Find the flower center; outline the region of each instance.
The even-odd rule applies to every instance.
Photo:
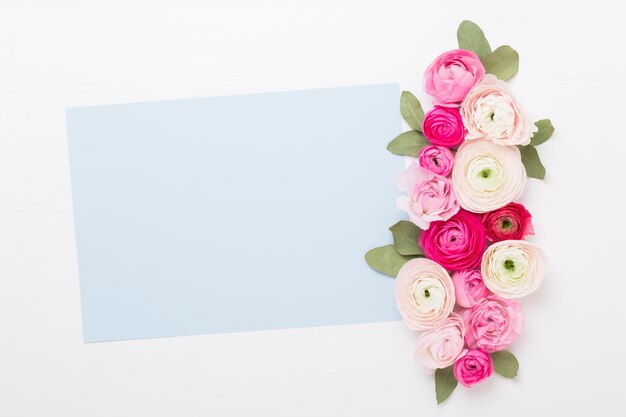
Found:
[[[494,121],[495,114],[496,113],[492,111],[489,115],[488,118],[492,121]]]
[[[488,169],[484,169],[479,172],[479,176],[486,179],[490,177],[492,173],[492,170],[487,168]]]
[[[513,260],[507,259],[504,263],[504,268],[508,271],[514,271],[515,269],[515,264]]]
[[[508,219],[504,219],[502,222],[502,229],[506,230],[511,228],[512,224],[510,220]]]
[[[428,289],[425,289],[424,292],[424,297],[428,298],[430,297],[430,293]]]

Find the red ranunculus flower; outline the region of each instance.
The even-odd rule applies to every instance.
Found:
[[[486,233],[488,239],[493,242],[505,240],[522,240],[527,235],[534,235],[534,229],[531,220],[532,217],[530,213],[522,204],[516,203],[510,203],[501,208],[485,214],[482,220]]]

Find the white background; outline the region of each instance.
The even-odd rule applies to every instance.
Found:
[[[626,415],[623,397],[626,346],[624,300],[625,284],[624,169],[625,165],[624,88],[626,27],[617,1],[546,1],[292,0],[203,2],[186,0],[52,1],[0,0],[0,416],[428,416]],[[188,337],[85,345],[82,341],[78,283],[67,154],[64,109],[71,106],[206,96],[210,95],[389,82],[398,82],[428,103],[421,89],[422,72],[438,53],[456,47],[456,27],[463,18],[479,22],[494,47],[507,42],[521,53],[521,69],[511,86],[533,119],[551,118],[557,130],[552,140],[539,148],[548,172],[545,182],[529,181],[524,201],[535,216],[536,241],[551,257],[551,272],[539,292],[524,300],[528,329],[513,348],[521,363],[520,377],[513,381],[496,376],[470,390],[459,388],[445,405],[436,408],[432,378],[422,374],[411,358],[416,336],[398,323]]]

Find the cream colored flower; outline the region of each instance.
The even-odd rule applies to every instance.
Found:
[[[506,83],[491,74],[487,74],[481,81],[472,88],[465,98],[460,109],[460,113],[467,131],[466,140],[485,138],[502,145],[529,145],[532,134],[537,131],[537,127],[527,118],[522,108],[513,96]]]
[[[520,150],[515,146],[501,146],[487,140],[483,139],[474,141],[466,141],[459,148],[456,155],[452,175],[453,187],[462,208],[475,213],[485,213],[499,208],[517,199],[522,195],[526,182],[526,172],[521,160]]]
[[[399,270],[396,280],[396,302],[400,313],[407,327],[413,330],[426,330],[434,328],[443,322],[452,312],[455,302],[455,296],[453,284],[450,276],[446,270],[434,261],[426,258],[418,258],[409,261]]]
[[[493,293],[504,298],[519,298],[534,292],[541,284],[546,274],[547,259],[542,251],[536,246],[526,241],[520,240],[506,240],[492,244],[484,253],[481,267],[484,283]]]
[[[464,345],[464,337],[465,331],[463,319],[457,313],[452,313],[450,317],[444,321],[441,325],[428,331],[423,332],[418,338],[415,359],[423,368],[428,373],[432,373],[434,370],[452,365],[462,352]]]

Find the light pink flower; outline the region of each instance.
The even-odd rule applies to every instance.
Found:
[[[454,374],[459,383],[469,388],[469,387],[486,379],[494,373],[494,366],[493,361],[489,353],[481,350],[466,350],[455,363],[453,369]]]
[[[468,132],[465,140],[484,138],[501,145],[528,145],[532,135],[538,128],[527,118],[523,109],[513,96],[506,83],[491,74],[487,74],[467,95],[461,106],[460,111],[464,124]]]
[[[472,87],[484,77],[485,71],[479,57],[474,53],[470,51],[461,49],[456,49],[444,53],[437,57],[429,66],[426,70],[424,77],[424,87],[426,92],[435,98],[435,104],[454,107],[458,106],[463,100]]]
[[[419,152],[419,165],[424,168],[436,174],[447,177],[452,171],[454,156],[450,149],[442,146],[436,146],[426,146]]]
[[[462,319],[458,314],[452,313],[450,317],[444,321],[441,325],[431,330],[423,332],[418,338],[415,359],[423,368],[428,373],[432,373],[435,369],[444,368],[452,365],[462,352],[464,345],[464,324]]]
[[[452,312],[455,302],[454,288],[450,277],[446,270],[431,260],[424,258],[417,258],[409,261],[402,266],[396,278],[396,305],[407,327],[412,330],[426,330],[434,328],[441,324]]]
[[[467,269],[454,272],[452,275],[452,279],[454,284],[455,290],[456,301],[459,306],[468,308],[473,306],[483,299],[490,295],[490,292],[485,285],[480,271],[473,269]]]
[[[409,220],[424,230],[428,229],[431,222],[448,219],[458,212],[460,206],[453,190],[451,180],[445,177],[426,170],[414,162],[403,172],[397,177],[397,184],[401,191],[406,191],[408,195],[399,197],[396,202],[396,208],[408,212]]]
[[[512,300],[505,299],[492,295],[482,300],[471,308],[463,311],[463,317],[466,331],[465,338],[468,347],[474,349],[480,349],[490,352],[498,351],[506,348],[513,343],[518,335],[522,333],[524,325],[524,315],[520,304]]]

